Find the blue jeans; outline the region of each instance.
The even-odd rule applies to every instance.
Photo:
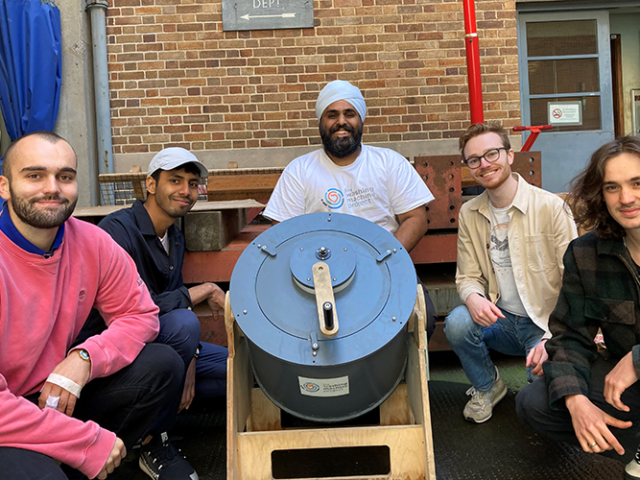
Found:
[[[480,391],[487,391],[492,387],[495,377],[495,367],[490,359],[489,348],[508,355],[525,356],[540,342],[544,332],[527,317],[517,316],[501,309],[505,319],[499,318],[491,327],[484,327],[474,323],[466,306],[462,305],[454,309],[445,320],[445,332],[448,342],[461,361],[465,373],[473,386]],[[532,368],[527,368],[527,375],[529,382],[533,382]]]

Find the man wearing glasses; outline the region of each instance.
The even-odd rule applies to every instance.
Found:
[[[577,236],[576,227],[567,208],[559,197],[529,184],[510,169],[515,157],[506,131],[499,125],[474,124],[460,137],[459,144],[464,163],[469,167],[473,179],[486,191],[462,206],[459,220],[456,284],[459,296],[464,304],[454,309],[445,320],[445,332],[449,343],[460,359],[464,370],[472,385],[467,394],[471,396],[463,411],[464,419],[481,424],[491,419],[493,407],[505,396],[507,389],[489,355],[488,348],[507,354],[526,356],[527,378],[532,382],[535,375],[542,375],[542,363],[548,357],[544,345],[549,337],[548,318],[556,303],[561,285],[563,269],[562,259],[568,243]]]

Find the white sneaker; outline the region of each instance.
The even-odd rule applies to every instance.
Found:
[[[625,468],[625,480],[640,480],[640,445],[635,454],[634,459],[627,464]]]
[[[466,405],[463,411],[463,416],[467,421],[477,423],[483,423],[489,420],[492,415],[492,410],[495,405],[503,399],[507,392],[507,389],[496,367],[496,376],[493,386],[487,391],[478,391],[475,387],[471,387],[466,393],[472,397]]]

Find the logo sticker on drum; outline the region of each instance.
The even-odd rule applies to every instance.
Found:
[[[298,377],[300,390],[302,395],[318,397],[333,397],[347,395],[349,394],[349,376],[344,376],[342,377],[325,379],[321,379],[302,377]]]
[[[314,393],[319,391],[321,387],[317,384],[312,382],[306,382],[303,384],[301,384],[301,388],[307,392],[309,392]]]
[[[332,188],[326,191],[325,197],[325,201],[328,207],[332,209],[337,209],[341,207],[344,203],[344,195],[338,188]]]

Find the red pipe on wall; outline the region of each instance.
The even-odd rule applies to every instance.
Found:
[[[467,63],[469,96],[471,119],[472,124],[484,122],[480,65],[479,46],[476,27],[475,6],[474,0],[463,0],[464,10],[465,32],[465,42]]]

